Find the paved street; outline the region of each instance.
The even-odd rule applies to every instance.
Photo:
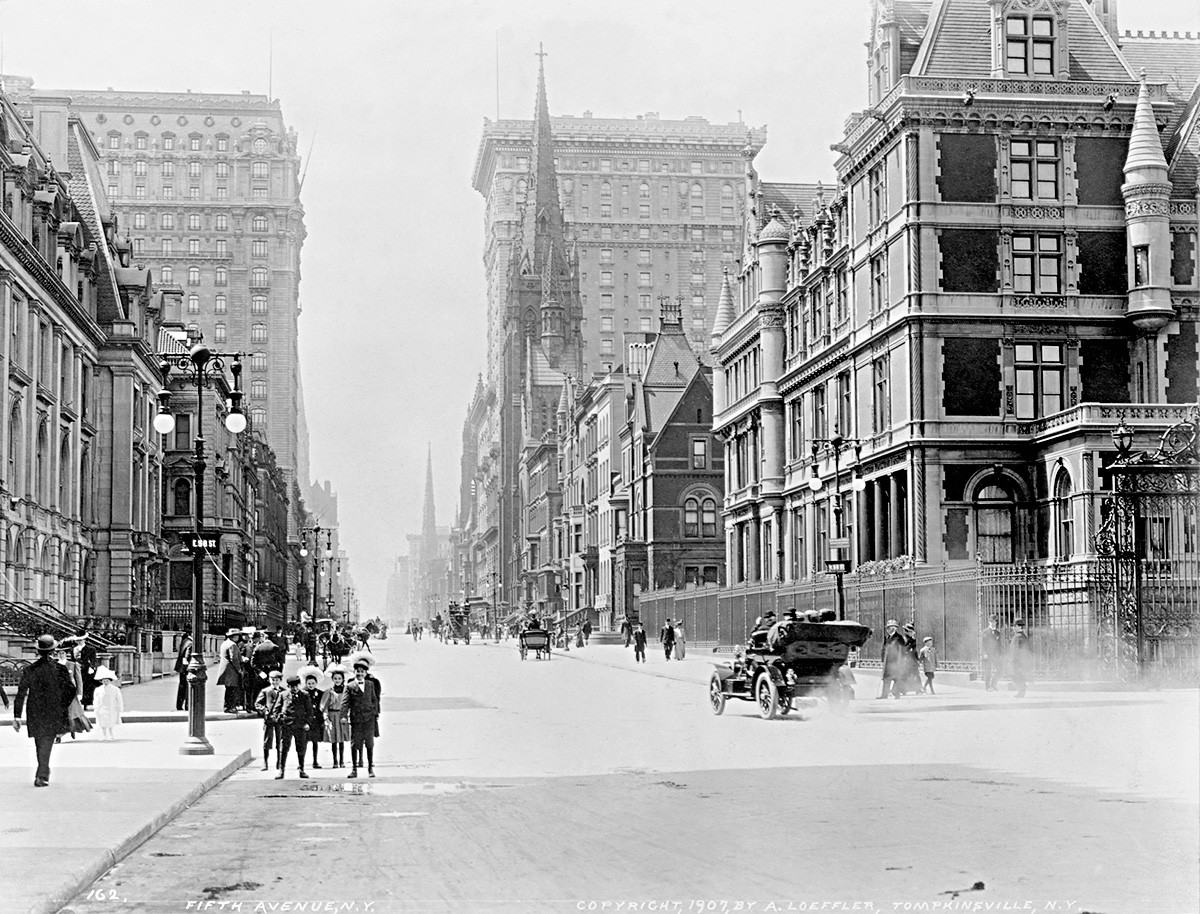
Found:
[[[835,718],[823,705],[774,723],[758,719],[749,703],[731,703],[723,718],[712,717],[705,701],[705,659],[633,667],[624,648],[593,646],[547,662],[519,661],[514,644],[462,646],[396,638],[376,645],[385,693],[377,779],[349,781],[327,769],[279,782],[252,763],[183,814],[70,905],[74,912],[224,910],[334,909],[299,905],[337,901],[343,909],[413,912],[602,910],[603,902],[680,902],[678,910],[699,910],[697,902],[756,902],[755,910],[803,910],[801,902],[859,902],[894,911],[894,903],[1038,903],[1033,909],[1183,912],[1198,910],[1197,693],[1033,693],[1026,699],[949,686],[939,698],[870,701],[876,682],[863,676],[849,715]]]

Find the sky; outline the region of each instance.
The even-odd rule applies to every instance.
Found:
[[[537,43],[544,42],[550,113],[626,117],[656,111],[663,119],[699,115],[714,123],[743,121],[768,129],[768,141],[755,166],[766,181],[833,181],[834,144],[850,111],[865,107],[869,0],[759,0],[753,4],[710,0],[421,0],[0,0],[0,72],[30,76],[38,88],[269,93],[281,101],[285,120],[298,131],[306,176],[302,194],[307,232],[302,258],[300,352],[313,477],[331,481],[340,498],[338,519],[365,616],[382,614],[392,561],[407,550],[405,535],[420,532],[427,447],[432,450],[437,523],[450,526],[457,510],[463,420],[486,355],[483,202],[470,183],[484,118],[533,116]],[[1200,4],[1193,0],[1122,0],[1120,28],[1200,32]]]

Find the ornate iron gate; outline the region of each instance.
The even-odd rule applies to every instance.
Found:
[[[1132,433],[1122,420],[1113,435],[1119,454],[1117,461],[1100,472],[1111,479],[1113,493],[1101,505],[1101,525],[1095,537],[1099,562],[1100,656],[1107,675],[1121,680],[1164,679],[1191,683],[1200,679],[1200,462],[1197,437],[1200,430],[1200,410],[1197,406],[1189,419],[1166,430],[1156,451],[1131,452]]]

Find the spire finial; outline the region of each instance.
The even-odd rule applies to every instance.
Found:
[[[539,69],[542,69],[544,62],[544,57],[548,56],[548,52],[544,52],[543,46],[542,42],[539,42],[539,51],[535,54],[539,59]]]

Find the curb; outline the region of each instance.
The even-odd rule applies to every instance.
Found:
[[[179,723],[186,724],[189,719],[186,712],[125,712],[121,721],[121,726],[134,724],[149,723]],[[263,719],[256,714],[231,714],[223,712],[216,712],[205,715],[205,722],[248,720],[259,721]],[[94,712],[85,712],[94,729],[96,723]],[[23,717],[17,719],[23,726],[27,723]]]
[[[58,888],[45,898],[41,899],[29,908],[29,914],[54,914],[61,911],[77,895],[119,863],[181,813],[226,779],[250,762],[253,751],[248,748],[232,759],[223,767],[206,778],[136,831],[123,839],[114,847],[103,850],[93,862],[83,866],[68,877],[66,888]]]

